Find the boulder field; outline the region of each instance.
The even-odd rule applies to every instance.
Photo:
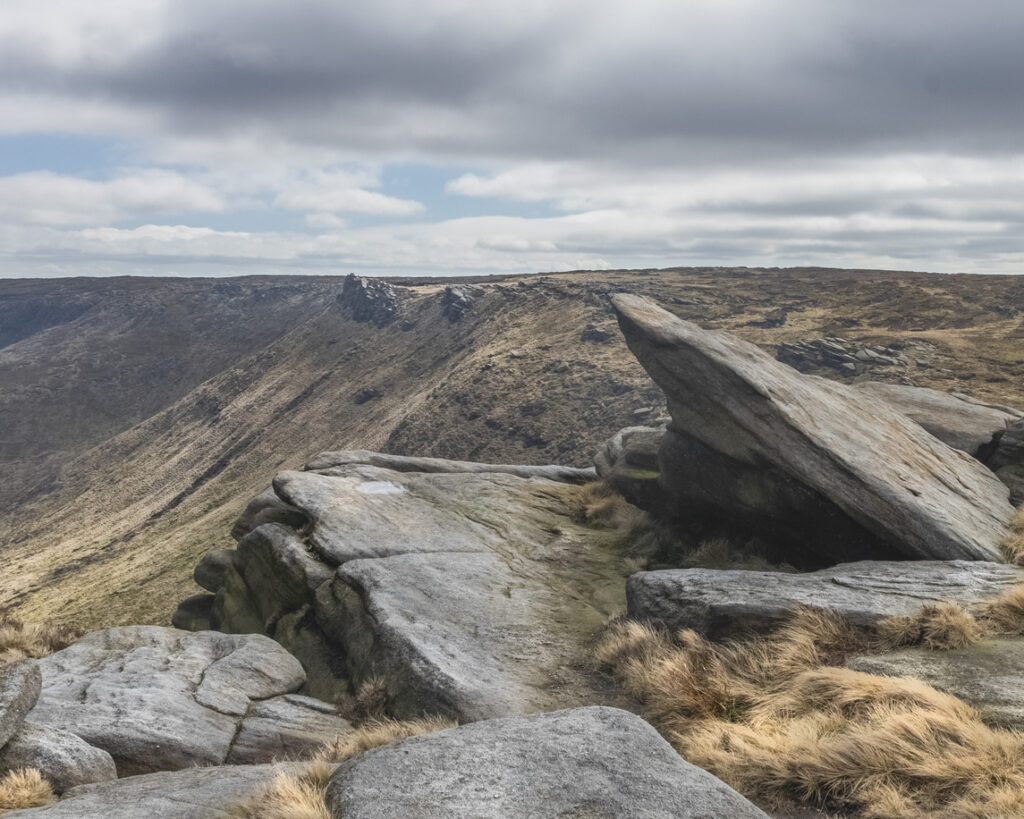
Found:
[[[332,766],[323,791],[324,811],[343,817],[754,817],[767,815],[724,783],[685,761],[637,712],[641,709],[593,663],[593,650],[609,619],[620,614],[721,640],[772,628],[798,605],[832,609],[862,626],[950,599],[971,607],[1024,581],[1024,570],[1003,563],[999,549],[1013,513],[1009,490],[989,466],[1014,469],[1019,411],[911,389],[837,383],[799,373],[746,342],[684,322],[645,299],[621,295],[611,299],[630,347],[666,394],[671,420],[666,426],[624,428],[595,455],[596,470],[451,461],[353,450],[324,451],[300,470],[281,471],[234,523],[235,548],[212,550],[194,570],[201,592],[181,602],[170,627],[130,626],[95,632],[48,657],[0,666],[0,772],[35,766],[63,797],[53,805],[9,814],[20,817],[229,817],[241,802],[257,805],[273,777],[312,770],[302,759],[320,745],[359,730],[336,706],[370,683],[389,717],[444,716],[459,726],[379,747]],[[631,527],[585,514],[596,474],[648,514],[645,527],[713,523],[766,540],[799,572],[669,568],[640,572]],[[911,649],[847,660],[851,668],[878,674],[916,676],[981,707],[1003,726],[1024,725],[1020,641],[1001,639],[942,654]],[[365,320],[385,326],[395,319],[386,291],[351,286],[347,297]],[[448,295],[453,323],[474,297],[469,289]]]

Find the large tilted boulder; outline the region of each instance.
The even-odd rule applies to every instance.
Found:
[[[312,710],[304,723],[293,712],[303,707],[302,698],[275,705],[281,697],[297,690],[306,681],[302,666],[279,645],[262,635],[230,635],[211,632],[190,633],[162,627],[131,626],[91,633],[67,648],[38,661],[42,674],[42,692],[28,719],[37,725],[74,735],[112,755],[120,776],[209,765],[221,765],[228,761],[237,738],[245,737],[245,761],[269,762],[285,748],[307,748],[350,729],[348,723],[336,716],[328,720],[321,707]],[[277,733],[267,727],[268,711],[286,706],[289,714]],[[298,736],[288,736],[298,723]],[[319,732],[315,742],[307,735]]]
[[[862,561],[807,573],[796,574],[766,571],[687,569],[640,572],[630,577],[627,586],[628,614],[632,619],[658,621],[673,629],[690,628],[716,640],[752,632],[767,632],[780,623],[800,604],[833,610],[860,625],[870,625],[890,615],[912,615],[924,605],[953,600],[969,607],[1024,582],[1024,568],[980,561]]]
[[[177,771],[152,773],[73,788],[58,802],[49,806],[4,814],[5,819],[124,819],[209,819],[216,817],[227,819],[238,806],[259,797],[262,790],[279,774],[300,774],[307,767],[300,763],[272,764],[194,768]]]
[[[680,516],[724,518],[819,565],[864,558],[1001,560],[998,545],[1006,534],[1012,512],[1006,487],[979,462],[937,440],[916,423],[884,403],[835,382],[798,373],[745,341],[683,321],[645,298],[618,294],[612,300],[628,345],[665,394],[673,421],[659,453],[661,486],[672,496]]]
[[[18,731],[27,715],[35,705],[41,692],[41,672],[34,660],[23,660],[0,666],[0,748],[9,741]]]
[[[232,558],[214,552],[197,571],[197,577],[222,579],[205,621],[206,598],[185,600],[174,619],[232,632],[264,632],[280,642],[301,661],[309,678],[303,693],[332,699],[376,675],[386,679],[391,713],[401,716],[427,712],[443,713],[465,721],[600,702],[621,703],[621,697],[589,663],[590,650],[607,617],[623,605],[627,546],[614,531],[590,529],[579,519],[581,471],[555,467],[515,467],[405,458],[362,452],[334,452],[313,459],[310,470],[279,472],[273,486],[281,504],[302,514],[302,524],[265,523],[243,535]]]
[[[443,731],[370,751],[338,768],[327,788],[327,801],[334,815],[352,819],[553,819],[557,817],[628,817],[635,819],[676,819],[722,817],[741,819],[767,816],[761,810],[710,774],[684,761],[650,725],[631,713],[607,707],[589,707],[516,718],[497,719]]]
[[[852,658],[847,664],[853,670],[883,676],[907,677],[920,680],[939,690],[957,697],[980,709],[982,718],[991,725],[1014,730],[1024,730],[1024,639],[993,639],[959,650],[935,651],[924,648],[912,648],[881,655]]]

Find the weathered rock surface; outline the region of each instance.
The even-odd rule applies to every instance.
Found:
[[[231,549],[220,549],[209,552],[196,567],[193,574],[196,584],[206,590],[215,592],[223,584],[229,569],[233,568],[236,552]]]
[[[445,817],[487,818],[626,817],[657,819],[766,817],[763,812],[712,775],[684,761],[651,726],[633,714],[613,708],[589,707],[517,718],[497,719],[459,727],[373,750],[339,767],[329,782],[327,797],[334,814],[351,819],[441,819]]]
[[[474,301],[484,293],[483,288],[472,285],[448,285],[441,294],[440,301],[443,315],[452,323],[460,321],[470,309]]]
[[[660,454],[661,486],[674,497],[681,514],[725,516],[765,537],[791,543],[827,564],[858,557],[999,560],[998,542],[1005,536],[1012,511],[1005,486],[978,461],[941,443],[904,415],[841,384],[801,374],[776,361],[755,346],[724,333],[704,330],[671,314],[644,298],[619,294],[612,299],[628,345],[666,395],[673,420]]]
[[[333,705],[308,697],[290,694],[252,704],[240,728],[226,760],[228,764],[252,764],[274,760],[295,759],[306,757],[327,740],[352,731],[351,723],[336,714]]]
[[[320,453],[308,462],[305,469],[309,471],[326,472],[334,468],[355,465],[370,465],[399,472],[487,474],[494,473],[509,474],[524,478],[541,478],[559,482],[582,484],[595,479],[595,470],[557,465],[527,465],[491,464],[426,457],[401,456],[362,450],[340,450]]]
[[[867,381],[853,385],[857,391],[883,400],[922,426],[931,434],[951,447],[965,452],[984,462],[990,456],[1007,427],[1022,417],[1022,413],[1006,408],[983,403],[969,398],[926,388]]]
[[[1017,421],[1008,428],[1000,438],[995,451],[986,463],[1009,488],[1012,502],[1019,505],[1024,503],[1024,421]]]
[[[607,482],[630,503],[648,510],[662,510],[669,504],[669,497],[661,487],[659,481],[660,476],[659,451],[666,434],[665,427],[636,426],[622,429],[609,439],[595,457],[595,465],[598,475]]]
[[[812,339],[780,344],[776,359],[804,373],[825,369],[834,370],[837,374],[850,378],[876,369],[907,368],[911,363],[904,351],[892,347],[857,344],[841,337],[830,336],[820,339]],[[922,350],[935,350],[932,345],[918,343],[916,353],[920,354]],[[770,321],[758,323],[762,326],[774,326]]]
[[[116,779],[117,771],[113,758],[105,751],[89,744],[76,735],[26,721],[14,737],[0,751],[0,773],[25,768],[36,768],[51,785],[55,793],[59,794],[80,785]]]
[[[399,301],[396,289],[389,284],[378,279],[358,277],[350,273],[345,279],[342,291],[338,298],[339,303],[351,310],[352,318],[360,322],[371,322],[378,327],[383,327],[391,323],[399,314]]]
[[[0,666],[0,748],[9,741],[18,731],[27,715],[35,705],[41,692],[41,671],[34,660],[23,660]]]
[[[212,768],[197,768],[129,777],[108,782],[77,787],[67,792],[59,802],[49,806],[4,814],[7,819],[141,819],[209,819],[232,816],[232,808],[255,797],[279,772],[296,773],[304,768],[298,762],[274,765],[225,766]]]
[[[835,610],[855,623],[868,625],[890,615],[911,615],[924,605],[953,600],[968,606],[997,595],[1013,585],[1024,582],[1024,569],[1010,565],[976,561],[910,561],[888,562],[864,561],[803,574],[738,570],[680,569],[636,573],[627,582],[628,613],[633,619],[661,621],[672,628],[692,628],[716,640],[748,632],[764,632],[777,625],[799,604]]]
[[[921,680],[939,690],[962,699],[980,710],[985,721],[999,727],[1020,730],[1024,729],[1024,639],[995,639],[963,649],[946,651],[933,651],[921,648],[907,649],[881,655],[852,658],[847,664],[853,670],[884,676],[910,677]]]
[[[190,633],[161,627],[132,626],[91,633],[69,647],[39,661],[43,679],[42,692],[30,716],[31,722],[76,735],[111,754],[121,776],[150,772],[224,763],[251,715],[257,722],[248,735],[247,759],[256,756],[254,736],[266,737],[264,762],[288,742],[288,726],[284,726],[285,737],[272,737],[263,722],[273,703],[259,702],[296,691],[306,679],[299,662],[278,644],[261,635],[230,635],[213,632]]]
[[[387,677],[391,710],[400,716],[434,710],[467,720],[599,702],[621,703],[621,696],[586,660],[606,617],[623,606],[627,548],[615,532],[590,529],[579,521],[579,486],[499,466],[489,472],[480,465],[345,452],[324,454],[312,462],[320,472],[281,472],[273,482],[279,498],[304,516],[299,529],[279,523],[264,524],[243,537],[212,608],[212,626],[230,632],[266,632],[300,658],[310,679],[303,693],[333,698],[373,675]],[[574,482],[577,471],[544,467],[540,474],[566,474]],[[389,469],[373,463],[389,463],[403,470]]]

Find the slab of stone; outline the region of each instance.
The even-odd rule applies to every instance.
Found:
[[[346,563],[317,599],[317,617],[326,630],[340,635],[346,647],[350,673],[356,684],[372,676],[383,676],[389,685],[390,707],[399,715],[438,713],[469,721],[555,708],[572,702],[579,682],[569,663],[580,660],[580,645],[600,627],[601,615],[584,601],[566,600],[557,591],[519,576],[494,554],[412,554]]]
[[[882,400],[909,417],[946,444],[983,460],[990,454],[1004,430],[1024,415],[1020,412],[944,392],[921,387],[870,381],[864,381],[853,386],[857,391]]]
[[[516,718],[496,719],[442,731],[372,750],[339,767],[328,785],[327,801],[335,815],[351,819],[481,819],[581,817],[629,817],[633,819],[764,818],[766,814],[715,777],[683,760],[650,725],[631,713],[612,708],[589,707]]]
[[[621,328],[632,351],[665,394],[672,419],[670,431],[684,442],[694,441],[706,450],[695,457],[661,457],[661,485],[681,504],[680,513],[696,510],[762,527],[770,535],[772,522],[780,523],[780,539],[800,540],[800,548],[816,551],[823,562],[836,562],[835,543],[843,545],[838,559],[848,559],[860,540],[864,557],[888,556],[921,559],[1000,560],[998,545],[1006,533],[1012,512],[1007,488],[979,462],[937,440],[916,423],[886,404],[833,381],[800,374],[749,343],[725,333],[706,330],[680,319],[646,299],[622,294],[612,297]],[[709,482],[703,464],[717,458],[716,480]]]
[[[401,472],[482,474],[493,473],[509,474],[523,478],[541,478],[558,482],[580,484],[594,480],[596,474],[593,468],[578,468],[559,465],[526,465],[492,464],[425,457],[400,456],[363,450],[340,450],[320,453],[308,462],[305,468],[309,471],[325,471],[344,466],[359,465],[369,465]]]
[[[188,632],[152,626],[130,626],[91,633],[69,647],[38,661],[43,677],[42,692],[30,718],[33,722],[76,735],[113,756],[121,776],[202,765],[223,765],[242,720],[253,702],[296,691],[306,679],[301,664],[278,644],[262,635],[230,635],[213,632]]]
[[[448,552],[483,552],[503,546],[508,541],[540,543],[547,538],[544,526],[549,525],[552,506],[564,506],[564,486],[544,479],[525,479],[502,473],[434,473],[404,472],[364,465],[335,467],[330,474],[290,471],[279,473],[273,482],[276,493],[289,504],[302,509],[310,521],[308,541],[319,557],[332,566],[356,559],[390,556],[407,553]]]
[[[630,618],[661,622],[673,629],[691,628],[716,640],[746,633],[765,633],[781,623],[796,606],[803,605],[835,610],[856,624],[869,625],[889,615],[914,615],[922,606],[951,600],[969,607],[1024,581],[1024,569],[1010,565],[978,561],[864,561],[798,574],[764,571],[692,569],[639,572],[627,580],[627,605]]]
[[[997,447],[986,463],[1010,490],[1012,502],[1017,505],[1024,504],[1024,420],[1013,423],[1000,437]]]
[[[993,639],[967,648],[947,651],[937,651],[920,648],[905,649],[881,655],[852,658],[846,665],[853,670],[882,676],[907,677],[918,679],[945,693],[955,696],[980,710],[984,721],[1000,728],[1024,730],[1024,639]]]
[[[641,508],[653,511],[666,508],[669,499],[659,482],[660,474],[659,451],[666,433],[665,427],[634,426],[621,429],[607,441],[595,457],[595,465],[598,475],[629,502]]]
[[[34,660],[23,660],[12,663],[0,665],[0,748],[9,741],[18,731],[27,715],[35,705],[41,692],[41,671]]]
[[[336,714],[336,709],[328,703],[305,696],[290,694],[253,703],[243,721],[226,760],[227,764],[253,764],[307,757],[321,745],[353,730],[351,723]]]
[[[87,743],[78,736],[43,725],[26,722],[17,733],[0,751],[0,774],[10,771],[27,768],[37,769],[50,784],[56,794],[60,794],[76,786],[115,779],[117,775],[116,766],[110,754]]]
[[[129,777],[103,783],[80,786],[69,790],[61,800],[53,805],[5,814],[5,819],[124,819],[140,819],[152,817],[162,819],[230,819],[236,806],[253,798],[280,773],[301,773],[305,766],[294,763],[275,765],[256,765],[197,768]]]

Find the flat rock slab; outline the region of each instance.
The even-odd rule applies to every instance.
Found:
[[[43,680],[41,696],[30,716],[33,722],[76,735],[111,754],[121,776],[202,765],[223,765],[235,737],[254,702],[296,691],[306,679],[300,663],[279,645],[263,635],[230,635],[213,632],[192,633],[152,626],[132,626],[91,633],[69,647],[39,661]]]
[[[35,705],[41,692],[41,671],[34,660],[22,660],[11,664],[0,665],[0,748],[9,741],[18,731],[27,715]]]
[[[959,650],[937,651],[915,648],[880,655],[853,658],[846,664],[853,670],[884,676],[916,678],[943,692],[957,697],[978,708],[987,723],[1002,728],[1024,730],[1024,639],[995,639]]]
[[[801,509],[813,510],[817,526],[803,539],[825,559],[836,562],[829,542],[834,530],[856,543],[846,524],[858,525],[866,545],[862,557],[890,554],[917,559],[1001,560],[998,545],[1006,533],[1012,512],[1007,488],[979,462],[939,441],[912,420],[885,403],[835,382],[800,374],[753,345],[725,333],[706,330],[676,317],[645,298],[620,294],[612,300],[629,347],[665,394],[673,421],[670,428],[684,443],[691,440],[707,450],[696,457],[663,458],[661,480],[665,490],[685,499],[704,491],[704,501],[723,515],[747,513],[799,524]],[[709,494],[702,466],[712,455],[725,464]]]
[[[926,388],[872,381],[866,381],[853,385],[858,392],[881,399],[922,426],[931,434],[951,447],[983,459],[989,454],[1006,428],[1024,416],[1021,412]]]
[[[307,757],[325,742],[353,731],[351,723],[337,715],[335,709],[331,704],[305,696],[291,694],[253,703],[241,725],[227,758],[227,764],[238,765]]]
[[[256,796],[280,772],[294,773],[303,770],[301,765],[293,763],[277,765],[230,766],[191,769],[134,776],[98,784],[81,786],[68,791],[60,801],[53,805],[5,814],[5,819],[147,819],[209,819],[236,816],[232,809]]]
[[[674,819],[722,817],[742,819],[767,816],[762,811],[712,775],[684,761],[650,725],[631,713],[607,707],[590,707],[517,718],[496,719],[455,728],[373,750],[341,766],[331,778],[326,796],[334,814],[349,819],[538,819],[561,817],[587,817],[647,819]]]
[[[868,625],[890,615],[911,615],[927,604],[953,600],[968,607],[1024,581],[1024,569],[1004,564],[975,561],[862,561],[802,574],[738,570],[685,569],[642,572],[631,576],[627,583],[628,615],[634,619],[659,621],[674,629],[690,628],[716,639],[752,632],[764,633],[779,624],[796,606],[805,605],[835,610],[855,623]]]
[[[497,473],[508,474],[523,478],[541,478],[558,482],[581,484],[596,479],[596,471],[591,468],[577,468],[558,465],[526,465],[492,464],[425,457],[400,456],[363,450],[341,450],[319,453],[306,466],[306,471],[323,471],[350,465],[369,465],[401,472],[438,473],[467,473],[476,474]]]
[[[559,484],[541,479],[526,480],[506,473],[409,473],[364,464],[337,467],[328,474],[293,471],[280,472],[273,481],[277,494],[290,505],[301,509],[310,519],[309,544],[327,564],[338,565],[354,559],[384,557],[407,553],[444,552],[482,552],[501,547],[507,541],[539,543],[547,539],[551,504],[564,505],[557,491]]]
[[[117,777],[116,766],[110,754],[87,743],[76,735],[54,729],[47,726],[26,722],[14,737],[0,750],[0,773],[26,768],[37,769],[58,794],[80,785],[111,780]]]
[[[563,592],[521,576],[494,554],[410,554],[382,559],[353,561],[339,569],[336,580],[317,600],[317,618],[335,634],[342,633],[352,674],[357,682],[378,674],[390,682],[391,707],[398,713],[412,715],[425,710],[470,721],[555,708],[587,697],[586,678],[570,665],[581,662],[580,649],[600,627],[603,617],[583,600],[566,599]]]

